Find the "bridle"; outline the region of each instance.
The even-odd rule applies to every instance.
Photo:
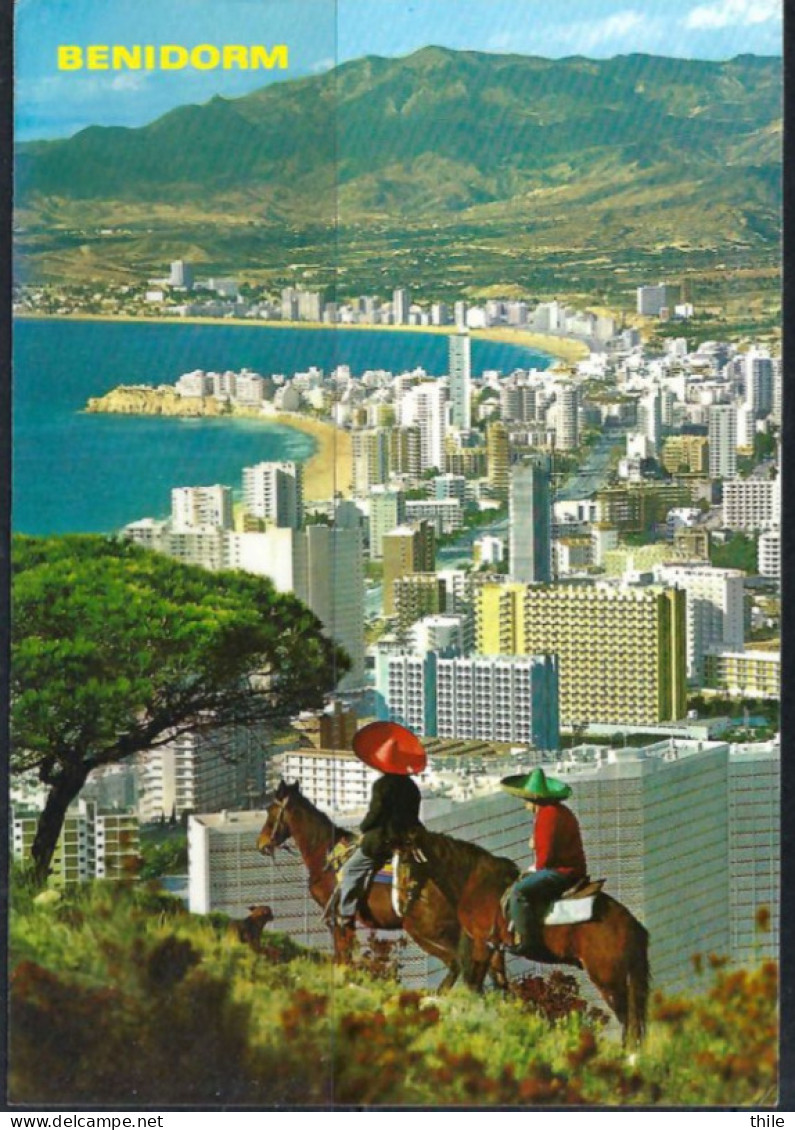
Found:
[[[291,837],[292,833],[286,818],[286,812],[290,797],[288,796],[283,799],[274,801],[277,811],[267,846],[271,850],[267,853],[272,855],[275,848],[280,847],[288,852],[292,852],[292,848],[285,842]],[[264,848],[259,849],[264,852]]]

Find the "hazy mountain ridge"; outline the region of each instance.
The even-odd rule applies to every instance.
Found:
[[[428,47],[402,59],[364,57],[317,76],[273,84],[244,97],[179,107],[141,129],[91,127],[64,141],[24,143],[17,148],[17,205],[25,227],[42,229],[41,222],[85,223],[87,204],[105,225],[122,206],[128,221],[139,212],[162,212],[156,228],[162,239],[170,219],[179,227],[179,208],[224,229],[246,220],[258,223],[424,226],[497,223],[502,233],[539,231],[564,222],[575,244],[582,246],[594,224],[613,224],[638,246],[673,239],[666,213],[693,209],[693,223],[684,222],[683,241],[768,240],[779,232],[782,62],[747,56],[724,62],[691,61],[635,54],[602,60],[501,56]],[[208,260],[226,262],[214,243],[206,249]]]

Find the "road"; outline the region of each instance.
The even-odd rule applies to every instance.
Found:
[[[609,476],[611,454],[616,445],[623,449],[625,441],[625,430],[613,429],[600,435],[595,443],[588,451],[585,461],[577,472],[556,495],[556,501],[569,501],[590,497],[605,484]],[[509,524],[506,516],[498,520],[467,531],[453,543],[436,550],[437,569],[454,569],[472,563],[473,541],[485,536],[507,537]],[[365,598],[366,617],[380,615],[382,608],[382,585],[379,584],[367,590]]]

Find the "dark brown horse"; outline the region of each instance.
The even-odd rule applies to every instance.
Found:
[[[604,893],[596,895],[593,920],[573,925],[546,926],[543,931],[543,942],[549,954],[539,959],[582,968],[621,1023],[624,1042],[640,1043],[644,1037],[650,976],[647,931],[625,907]],[[416,842],[426,857],[428,869],[449,901],[456,906],[461,929],[472,939],[471,965],[467,973],[467,982],[477,989],[481,988],[495,949],[509,944],[508,927],[501,905],[502,896],[514,878],[506,875],[505,861],[476,845],[422,829],[417,833]]]
[[[455,982],[462,970],[468,970],[471,945],[468,936],[462,933],[454,907],[427,876],[423,874],[422,883],[409,900],[402,918],[393,909],[390,884],[375,883],[371,886],[366,903],[359,916],[364,925],[384,930],[404,930],[427,953],[442,960],[449,970],[440,988],[448,988]],[[276,848],[293,839],[309,872],[309,892],[320,907],[326,908],[335,888],[335,876],[327,861],[330,850],[339,842],[351,843],[355,838],[352,833],[334,825],[330,819],[301,794],[299,784],[289,785],[282,781],[267,811],[267,819],[259,835],[257,846],[261,853],[272,856]],[[337,961],[349,961],[355,932],[330,923]],[[507,986],[502,955],[496,952],[492,962],[487,964],[497,985],[503,988]]]

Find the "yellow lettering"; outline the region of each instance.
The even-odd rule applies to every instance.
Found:
[[[59,45],[57,51],[58,69],[65,70],[73,70],[82,69],[83,65],[82,50],[79,46],[69,45]]]
[[[223,69],[232,69],[235,67],[242,69],[248,69],[249,65],[248,58],[248,49],[242,45],[225,45],[223,49]]]
[[[190,62],[196,69],[205,70],[214,69],[218,67],[221,59],[221,54],[218,48],[212,45],[206,44],[199,45],[192,49],[190,53]]]
[[[104,45],[89,45],[86,50],[86,64],[88,70],[108,69],[108,47]]]
[[[155,69],[157,64],[156,65],[155,48],[151,45],[146,45],[144,50],[145,58],[145,63],[146,69]]]
[[[140,45],[136,45],[129,49],[123,46],[113,46],[112,51],[112,63],[113,69],[140,69],[142,64],[142,50]]]
[[[163,45],[160,50],[160,65],[163,70],[177,69],[181,69],[186,66],[189,58],[189,54],[186,48],[178,45]]]
[[[251,45],[249,57],[251,69],[258,69],[262,67],[269,69],[276,67],[280,69],[288,69],[288,46],[283,44],[274,46],[270,51],[263,45]]]

